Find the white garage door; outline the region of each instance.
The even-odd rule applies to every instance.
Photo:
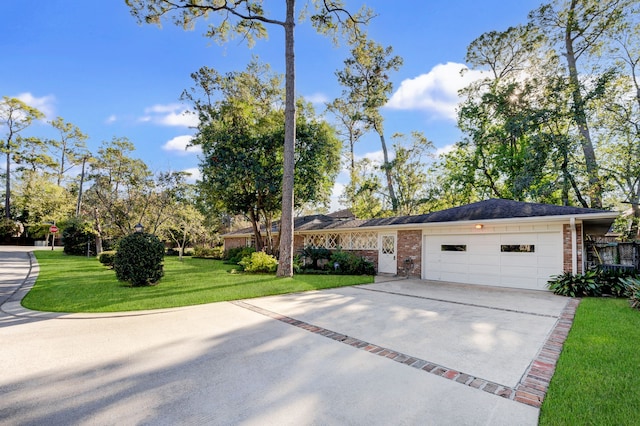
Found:
[[[474,284],[545,290],[548,277],[562,273],[562,236],[560,232],[539,233],[487,234],[461,235],[428,235],[424,237],[424,278],[429,279]]]

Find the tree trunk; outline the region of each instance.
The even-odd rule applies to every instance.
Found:
[[[380,138],[382,148],[383,152],[383,167],[385,172],[387,183],[387,187],[392,206],[392,210],[395,214],[398,210],[398,201],[397,197],[395,193],[392,175],[389,161],[387,148],[385,138],[383,133],[377,130],[377,127],[376,130]]]
[[[277,271],[277,277],[293,277],[293,234],[294,220],[293,216],[294,208],[294,166],[296,118],[295,93],[295,66],[294,43],[295,13],[295,0],[286,0],[286,19],[284,27],[285,33],[285,61],[286,65],[285,80],[285,120],[284,161],[282,192],[282,213],[279,234],[279,259]]]
[[[272,229],[272,223],[273,223],[271,214],[269,214],[263,209],[262,214],[264,221],[265,226],[266,242],[265,247],[266,245],[266,253],[272,255],[274,254],[273,240]]]
[[[179,261],[182,262],[183,260],[184,249],[186,244],[187,236],[187,225],[185,224],[183,231],[182,241],[179,247]]]
[[[256,251],[262,251],[264,246],[260,230],[259,218],[259,214],[252,209],[249,213],[249,217],[251,221],[254,234],[255,241],[256,247],[255,246]]]
[[[576,6],[577,0],[572,0],[569,12],[570,17],[567,23],[565,33],[565,39],[566,57],[568,65],[570,82],[573,101],[573,117],[580,133],[580,140],[585,160],[585,164],[588,178],[590,199],[592,208],[602,208],[602,187],[599,175],[598,165],[591,137],[586,114],[583,97],[580,90],[581,86],[579,79],[577,68],[577,60],[574,49],[573,42],[573,31],[576,26],[574,14]]]
[[[101,227],[98,214],[97,208],[94,208],[94,228],[96,232],[95,240],[96,248],[96,255],[99,255],[103,250],[101,231]]]
[[[5,171],[6,171],[5,207],[5,216],[8,220],[11,217],[10,212],[10,160],[9,145],[9,141],[7,141],[6,165]]]
[[[78,197],[77,201],[75,217],[78,218],[80,214],[82,199],[83,189],[83,185],[85,173],[85,167],[87,159],[86,155],[84,158],[83,156],[82,167],[81,175],[80,179]]]
[[[65,159],[65,144],[63,144],[61,158],[61,162],[60,167],[57,178],[57,186],[61,186],[62,179],[63,173],[64,175]]]

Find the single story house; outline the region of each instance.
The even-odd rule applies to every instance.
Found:
[[[605,235],[618,214],[610,211],[496,199],[491,199],[427,214],[364,220],[342,215],[315,215],[296,218],[294,222],[294,250],[298,251],[309,246],[353,251],[372,261],[378,273],[452,282],[544,290],[550,277],[564,272],[581,273],[585,270],[586,255],[584,242],[588,239]],[[252,245],[253,235],[251,227],[223,235],[225,248]],[[274,236],[277,241],[277,223],[274,228]]]

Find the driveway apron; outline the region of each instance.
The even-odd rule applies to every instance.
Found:
[[[4,304],[0,325],[0,366],[0,424],[191,424],[296,425],[329,424],[536,425],[539,411],[535,404],[519,402],[515,395],[531,372],[570,300],[545,293],[410,280],[404,280],[368,285],[163,310],[110,314],[47,314],[26,310],[15,301]],[[5,281],[4,269],[13,264],[0,248],[0,280]],[[26,264],[11,270],[28,271]]]

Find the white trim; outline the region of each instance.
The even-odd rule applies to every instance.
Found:
[[[578,269],[577,260],[577,235],[576,222],[575,217],[570,218],[571,235],[571,239],[572,273],[576,274]]]
[[[585,220],[614,219],[619,216],[619,212],[604,212],[602,213],[589,213],[574,215],[537,216],[527,217],[502,218],[494,219],[436,222],[421,222],[401,224],[370,226],[346,227],[322,229],[298,231],[293,231],[299,235],[318,233],[338,233],[368,230],[375,231],[394,231],[407,229],[420,230],[435,228],[456,226],[466,226],[475,227],[476,224],[481,223],[486,227],[490,225],[497,226],[503,224],[508,225],[514,223],[521,225],[533,223],[539,223],[552,222],[566,224],[568,219],[573,219],[580,222]],[[229,238],[251,235],[249,233],[241,234],[229,235]],[[273,235],[277,235],[280,233],[274,230]]]

